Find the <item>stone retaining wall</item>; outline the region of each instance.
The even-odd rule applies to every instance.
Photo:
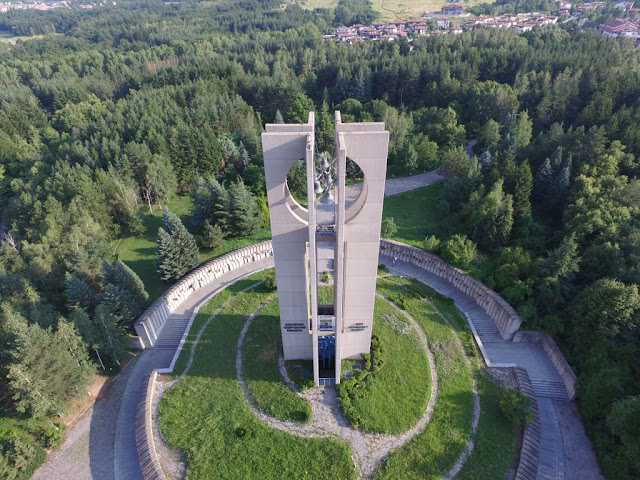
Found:
[[[565,385],[570,400],[574,399],[576,395],[575,385],[577,378],[570,366],[557,345],[551,336],[544,332],[534,332],[522,331],[516,333],[513,338],[513,342],[528,343],[539,343],[543,348],[547,356],[553,363],[556,369],[560,375]]]
[[[462,271],[443,261],[440,257],[426,252],[421,249],[390,240],[381,239],[380,246],[380,254],[393,258],[396,257],[401,260],[415,265],[446,280],[461,291],[473,298],[478,305],[493,319],[503,339],[510,340],[521,325],[521,319],[515,310],[503,299],[496,293],[481,282],[466,275]]]
[[[162,470],[155,447],[152,424],[153,418],[152,404],[153,394],[157,374],[154,370],[143,384],[139,394],[139,400],[136,412],[136,423],[135,436],[137,453],[140,466],[144,480],[165,480],[166,478]]]
[[[205,287],[211,282],[225,273],[235,270],[245,264],[259,260],[269,256],[273,256],[273,250],[271,240],[245,247],[217,258],[197,268],[175,283],[146,310],[138,319],[134,325],[137,334],[140,339],[139,344],[143,349],[154,346],[167,319],[191,294],[200,289]]]
[[[520,390],[531,400],[530,409],[533,415],[531,422],[524,428],[520,458],[516,474],[515,480],[536,480],[540,454],[541,431],[538,405],[533,387],[528,374],[526,370],[520,367],[514,367],[514,374]]]

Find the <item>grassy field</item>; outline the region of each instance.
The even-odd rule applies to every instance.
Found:
[[[127,237],[113,242],[112,246],[119,259],[132,268],[142,279],[149,294],[149,304],[158,298],[173,282],[165,283],[159,278],[155,270],[155,262],[156,240],[158,229],[162,224],[162,209],[154,210],[154,215],[146,214],[144,220],[146,229],[144,235]],[[270,238],[270,229],[262,229],[255,235],[239,238],[229,238],[225,240],[222,246],[214,250],[201,248],[200,259],[202,263],[229,252]],[[178,215],[187,228],[191,230],[190,214],[192,206],[191,197],[177,197],[166,205],[172,212]]]
[[[360,428],[365,431],[380,433],[399,434],[411,428],[423,415],[429,399],[431,382],[427,356],[414,328],[402,314],[387,302],[376,298],[373,331],[380,338],[384,351],[383,355],[385,362],[383,368],[376,373],[369,387],[369,393],[365,398],[352,400],[352,405],[357,409],[361,416]]]
[[[201,328],[216,310],[236,295],[255,284],[262,281],[267,272],[263,271],[253,275],[251,277],[242,279],[234,283],[216,295],[198,311],[183,347],[176,363],[173,374],[176,377],[182,374],[187,364],[194,341]]]
[[[442,240],[447,240],[450,234],[450,226],[446,217],[442,215],[437,207],[438,200],[443,183],[437,183],[432,185],[393,196],[384,198],[383,218],[393,217],[398,229],[393,239],[411,245],[421,247],[426,236],[434,235]]]
[[[440,10],[441,7],[446,4],[446,0],[372,0],[373,7],[379,13],[378,20],[384,21],[407,20],[420,18],[425,11],[432,12]],[[338,0],[295,0],[304,8],[310,9],[319,8],[334,8],[338,5]],[[493,3],[493,0],[468,0],[462,5],[471,6],[481,3]]]
[[[243,373],[247,386],[256,406],[262,411],[279,419],[306,422],[311,419],[311,408],[309,403],[298,395],[285,384],[279,371],[278,358],[282,348],[278,301],[274,300],[264,307],[261,313],[254,318],[245,336],[243,348]]]
[[[292,479],[355,478],[355,471],[348,447],[345,443],[327,439],[302,439],[268,427],[257,420],[245,402],[237,380],[235,364],[237,340],[248,315],[271,294],[262,285],[250,291],[240,294],[228,304],[206,330],[199,343],[195,360],[187,376],[165,395],[160,405],[159,420],[161,430],[171,447],[180,449],[188,462],[187,479],[251,479],[282,478]]]
[[[379,280],[378,291],[401,305],[420,323],[428,337],[435,360],[439,383],[438,398],[431,421],[425,430],[401,449],[390,456],[375,478],[439,478],[451,468],[462,451],[470,432],[473,404],[471,388],[471,372],[475,372],[480,397],[481,413],[478,428],[474,438],[475,446],[463,469],[456,478],[503,479],[512,464],[515,455],[517,436],[515,429],[502,415],[499,405],[501,388],[494,383],[482,372],[475,343],[464,318],[451,301],[443,297],[432,289],[417,281],[396,277]],[[456,340],[451,327],[456,331],[460,343]],[[426,303],[425,299],[435,306],[436,310]],[[469,360],[470,365],[464,361],[465,355]]]

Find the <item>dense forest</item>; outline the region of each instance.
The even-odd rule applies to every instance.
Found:
[[[0,403],[3,416],[27,418],[48,447],[57,433],[41,421],[55,415],[88,385],[95,369],[116,372],[127,348],[129,327],[149,301],[143,280],[113,255],[112,240],[143,233],[143,216],[178,195],[193,197],[193,224],[185,225],[167,209],[159,239],[159,251],[181,236],[192,266],[198,262],[197,246],[186,229],[197,235],[201,245],[217,245],[225,239],[252,233],[266,221],[260,135],[266,121],[302,122],[310,109],[316,110],[320,147],[331,148],[333,109],[341,110],[345,121],[384,121],[391,134],[388,175],[412,174],[440,167],[447,177],[438,206],[451,219],[448,238],[426,238],[424,248],[444,254],[501,293],[520,312],[525,329],[543,329],[555,337],[579,377],[579,405],[606,477],[628,479],[640,477],[640,138],[640,55],[630,39],[605,39],[572,23],[524,34],[478,29],[463,34],[347,46],[321,40],[333,25],[374,18],[368,2],[353,4],[342,0],[336,10],[305,11],[295,4],[282,7],[278,0],[244,0],[229,2],[124,1],[91,10],[11,11],[0,18],[0,31],[8,35],[47,35],[43,39],[0,45]],[[28,436],[12,440],[0,429],[0,477],[26,476],[40,455]],[[184,266],[161,260],[158,274],[169,281],[185,273]],[[476,156],[470,159],[460,147],[477,138]]]

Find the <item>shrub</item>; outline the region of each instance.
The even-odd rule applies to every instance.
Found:
[[[469,268],[476,254],[477,250],[475,243],[464,235],[456,234],[451,237],[444,245],[442,249],[441,255],[444,260],[460,268],[465,269]]]
[[[275,290],[277,286],[276,275],[275,269],[272,268],[267,271],[265,276],[264,283],[265,287],[270,290]]]
[[[533,417],[532,413],[529,409],[531,401],[529,397],[525,396],[522,392],[510,389],[506,389],[500,402],[500,407],[505,417],[516,426],[525,426],[529,424]]]
[[[391,238],[396,234],[397,230],[397,226],[395,222],[393,217],[387,217],[382,220],[381,227],[381,236],[384,238]]]
[[[338,398],[338,403],[346,419],[349,420],[353,428],[358,428],[363,421],[358,411],[352,404],[352,400],[366,398],[369,392],[369,387],[374,381],[375,375],[384,365],[384,361],[383,356],[384,350],[379,338],[377,335],[372,335],[371,350],[370,354],[362,353],[364,367],[361,371],[353,372],[352,378],[344,380],[336,386],[336,390]]]
[[[389,271],[385,264],[380,264],[378,267],[378,274],[385,274],[389,272]]]
[[[426,237],[423,243],[423,246],[426,251],[437,254],[439,252],[441,243],[440,240],[433,235]]]
[[[308,389],[311,388],[315,387],[315,383],[313,379],[309,378],[307,378],[298,383],[298,387],[301,392],[303,392]]]
[[[328,271],[324,270],[326,271],[323,271],[320,277],[321,281],[324,283],[328,283],[330,279]]]
[[[16,437],[10,439],[4,449],[5,455],[10,465],[16,470],[21,472],[27,469],[32,463],[35,460],[37,452],[34,446]]]
[[[51,449],[57,447],[64,438],[64,423],[57,426],[50,423],[48,425],[41,427],[38,436],[39,441],[44,448]]]

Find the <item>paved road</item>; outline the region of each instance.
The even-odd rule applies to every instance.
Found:
[[[385,196],[392,196],[411,190],[419,188],[445,180],[445,177],[441,175],[436,170],[422,174],[413,176],[390,179],[386,180],[385,187]]]
[[[537,480],[560,480],[572,478],[588,478],[596,480],[602,478],[592,446],[583,429],[573,402],[568,401],[568,395],[560,377],[553,365],[539,345],[509,342],[502,339],[492,319],[476,304],[474,300],[443,279],[410,263],[398,261],[392,267],[393,259],[381,255],[379,261],[387,266],[392,273],[415,278],[454,300],[457,307],[470,318],[484,347],[490,364],[514,364],[527,369],[536,394],[540,417],[542,435],[540,449],[540,461]],[[565,474],[565,465],[569,465],[573,468],[583,465],[582,469],[589,472],[588,477],[575,477],[569,469]]]

